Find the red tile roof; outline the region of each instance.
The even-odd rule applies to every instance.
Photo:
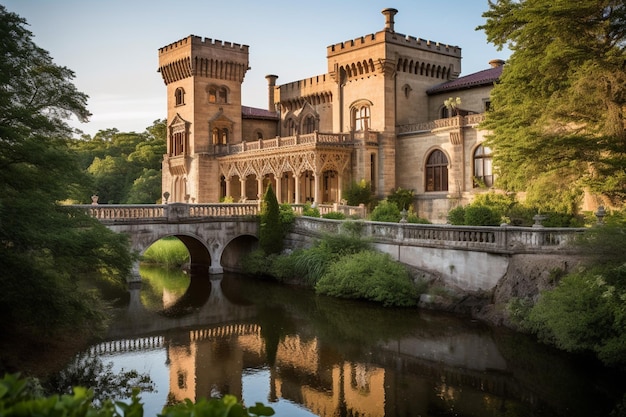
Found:
[[[430,95],[446,92],[453,91],[492,84],[498,81],[501,75],[503,69],[503,65],[500,65],[465,76],[434,86],[427,90],[427,94]]]
[[[268,110],[264,109],[257,108],[245,106],[241,106],[242,112],[242,118],[253,119],[267,119],[278,120],[278,115],[276,112],[272,112]]]

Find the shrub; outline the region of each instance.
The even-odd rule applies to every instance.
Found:
[[[447,221],[452,225],[464,225],[465,223],[465,207],[464,207],[460,205],[448,211]]]
[[[408,190],[398,187],[396,190],[392,190],[391,194],[387,197],[388,201],[395,203],[400,210],[406,209],[408,210],[412,204],[414,199],[414,190]]]
[[[322,214],[322,218],[329,219],[341,220],[345,220],[346,218],[345,214],[341,212],[329,212],[323,215]]]
[[[419,294],[414,285],[406,268],[401,264],[395,261],[387,254],[371,251],[363,251],[345,256],[330,265],[328,270],[315,285],[316,293],[343,298],[369,300],[381,303],[385,306],[413,306],[417,304]]]
[[[396,223],[400,221],[402,216],[398,207],[396,204],[385,199],[379,202],[372,212],[370,216],[370,220],[374,221],[383,222],[391,222]]]
[[[290,231],[294,223],[296,215],[291,205],[287,203],[284,203],[279,205],[279,213],[280,221],[282,225],[283,232],[286,233]]]
[[[343,193],[343,197],[346,201],[346,204],[352,206],[357,206],[361,204],[368,206],[371,202],[372,197],[371,184],[365,180],[361,180],[360,182],[353,181]]]
[[[477,205],[472,204],[465,208],[464,223],[465,225],[480,226],[498,226],[501,222],[501,215],[496,211],[487,206]]]
[[[302,216],[313,217],[318,218],[320,217],[320,213],[318,208],[316,207],[312,207],[311,203],[307,202],[304,206],[302,210]]]
[[[407,221],[408,223],[419,224],[431,224],[431,222],[427,219],[419,217],[414,211],[412,206],[409,206],[409,208],[407,216]]]

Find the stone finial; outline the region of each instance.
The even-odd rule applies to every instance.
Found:
[[[387,9],[383,9],[381,13],[384,15],[386,19],[385,24],[385,31],[391,32],[395,32],[394,27],[394,17],[398,12],[398,10],[393,8],[385,8]]]
[[[505,61],[500,59],[493,59],[489,61],[489,65],[494,68],[499,67],[505,64]]]

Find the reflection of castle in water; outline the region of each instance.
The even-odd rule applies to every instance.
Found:
[[[323,346],[316,338],[306,340],[297,335],[287,335],[277,345],[275,364],[269,368],[269,402],[282,398],[301,404],[319,416],[354,415],[381,416],[390,415],[392,410],[401,415],[427,415],[428,404],[455,403],[463,396],[464,407],[484,410],[487,403],[498,403],[505,401],[499,396],[512,393],[511,378],[497,371],[504,371],[505,363],[495,348],[478,336],[467,334],[433,340],[408,339],[387,345],[382,352],[366,362],[344,360],[339,354]],[[206,397],[229,393],[242,398],[242,378],[248,369],[260,369],[267,366],[267,347],[258,325],[248,324],[189,331],[185,340],[171,340],[168,344],[168,355],[170,374],[170,399],[176,401]],[[408,377],[405,372],[397,372],[408,368],[417,370]],[[437,389],[433,389],[433,380],[437,380]],[[347,415],[340,410],[349,410]]]
[[[205,302],[190,314],[179,317],[164,317],[162,313],[178,304],[164,295],[164,311],[151,313],[139,305],[139,297],[132,297],[126,319],[108,335],[117,341],[108,342],[95,349],[101,352],[166,348],[169,371],[169,403],[187,399],[195,400],[229,393],[244,399],[243,387],[245,375],[258,371],[266,372],[269,396],[265,401],[270,403],[282,398],[301,405],[320,416],[342,416],[429,415],[429,409],[454,408],[466,415],[483,415],[486,407],[499,407],[512,396],[532,403],[506,371],[506,364],[492,339],[474,332],[442,329],[438,334],[414,335],[379,343],[375,351],[347,356],[316,338],[285,331],[275,337],[268,337],[261,325],[256,322],[256,307],[230,302],[229,294],[223,294],[220,280],[212,280],[210,294],[206,294]],[[136,338],[138,334],[155,336]]]

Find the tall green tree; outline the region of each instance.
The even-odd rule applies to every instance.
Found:
[[[111,232],[85,213],[60,206],[58,202],[66,199],[83,176],[75,155],[67,146],[72,130],[66,121],[72,114],[84,121],[90,116],[86,106],[87,96],[77,90],[71,81],[74,75],[69,69],[56,65],[47,52],[35,45],[23,19],[0,5],[0,123],[0,257],[0,332],[20,331],[49,333],[62,327],[85,328],[101,317],[97,308],[97,299],[78,284],[80,277],[87,276],[121,280],[130,269],[131,258],[126,237]]]
[[[487,143],[492,149],[498,176],[498,187],[513,191],[527,191],[530,203],[547,210],[576,211],[583,191],[588,190],[602,197],[606,203],[621,205],[626,197],[626,134],[625,130],[626,92],[626,6],[623,0],[489,0],[489,10],[484,13],[487,22],[477,29],[484,29],[490,42],[501,48],[507,45],[513,53],[505,65],[500,81],[492,90],[492,109],[482,127],[492,131]],[[546,192],[550,192],[550,198],[545,198]]]
[[[280,216],[280,208],[275,194],[271,185],[269,184],[264,195],[260,219],[261,221],[259,233],[259,247],[267,254],[272,254],[279,253],[283,247],[284,230]]]

